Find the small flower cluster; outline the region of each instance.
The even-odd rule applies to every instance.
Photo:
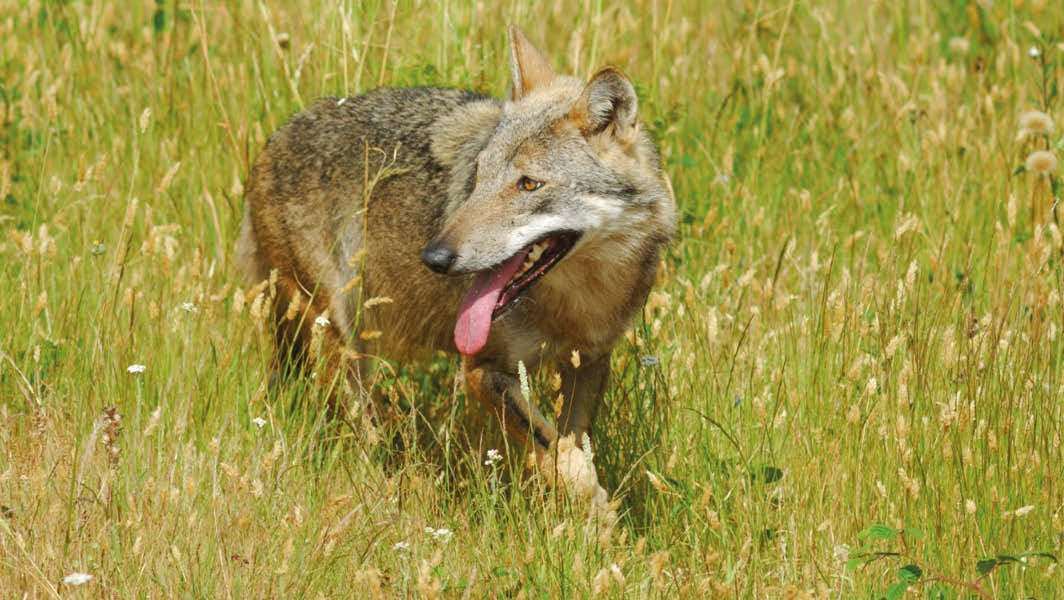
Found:
[[[426,527],[425,531],[435,540],[443,542],[447,542],[453,535],[453,531],[446,528],[435,529],[431,527]]]
[[[503,459],[501,452],[496,449],[489,449],[487,452],[487,458],[484,462],[484,466],[493,467]]]

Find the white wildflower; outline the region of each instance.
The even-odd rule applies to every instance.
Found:
[[[431,527],[426,527],[425,531],[437,541],[446,542],[453,536],[453,531],[446,528],[435,529]]]
[[[90,574],[78,572],[75,572],[68,575],[63,578],[63,583],[72,586],[80,586],[92,580],[94,576]]]
[[[320,327],[324,327],[330,324],[330,320],[324,316],[318,316],[314,321],[315,325]]]
[[[1040,50],[1036,46],[1032,46],[1028,51],[1029,56],[1033,57],[1031,58],[1036,58],[1040,56],[1041,54]]]
[[[142,364],[132,364],[127,367],[127,372],[134,374],[139,374],[145,372],[146,366]]]
[[[181,310],[190,313],[194,313],[198,311],[195,305],[191,302],[185,302],[180,305]]]
[[[252,423],[255,424],[260,430],[267,422],[267,421],[261,417],[254,417],[256,418],[252,419]]]
[[[487,452],[487,459],[483,462],[487,466],[492,467],[502,460],[502,456],[501,452],[496,449],[489,449]]]
[[[394,544],[391,549],[396,552],[401,551],[405,551],[410,548],[410,544],[405,541],[401,541]]]

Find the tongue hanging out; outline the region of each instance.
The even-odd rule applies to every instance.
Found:
[[[528,253],[526,249],[494,268],[478,272],[470,288],[462,302],[455,328],[455,343],[458,350],[464,355],[471,356],[480,351],[486,343],[489,335],[493,314],[503,289],[522,265]]]
[[[462,302],[455,327],[455,345],[462,354],[470,356],[480,352],[487,343],[493,319],[514,304],[515,299],[561,260],[574,245],[579,235],[562,231],[533,243],[499,265],[476,273],[471,286]]]

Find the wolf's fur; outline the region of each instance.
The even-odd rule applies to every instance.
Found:
[[[237,254],[246,271],[256,280],[276,277],[275,319],[280,356],[302,357],[310,346],[317,317],[327,315],[330,324],[320,331],[334,371],[342,365],[357,383],[359,365],[341,360],[341,347],[405,361],[434,350],[455,350],[453,334],[460,304],[475,272],[496,266],[551,231],[566,230],[583,234],[571,252],[492,323],[486,347],[463,361],[466,386],[519,441],[532,441],[541,460],[560,434],[587,434],[606,384],[610,351],[642,304],[653,284],[660,253],[674,229],[674,205],[660,169],[658,153],[638,121],[636,96],[629,80],[611,68],[599,72],[587,83],[556,74],[517,28],[510,28],[512,94],[506,102],[465,91],[432,88],[380,89],[342,100],[327,98],[298,114],[272,136],[255,163],[247,188],[245,216]],[[517,361],[531,368],[552,364],[562,373],[564,404],[557,430],[520,396]],[[358,327],[383,333],[367,343],[353,329],[359,294],[345,291],[345,285],[361,275],[362,298],[387,297],[393,301],[365,310]],[[436,274],[419,262],[419,254],[432,241],[455,251],[447,275]],[[522,175],[545,183],[531,194],[517,187]],[[364,267],[348,260],[366,248]],[[571,365],[572,351],[579,351],[581,367]]]

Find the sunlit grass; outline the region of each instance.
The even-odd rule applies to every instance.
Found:
[[[978,581],[977,560],[1003,553],[1060,552],[1064,531],[1064,365],[1060,160],[1064,153],[1064,6],[1051,2],[848,3],[564,2],[166,3],[0,2],[0,503],[0,596],[59,596],[364,597],[871,597],[886,590],[906,563],[963,583]],[[390,407],[376,427],[329,422],[320,390],[308,380],[269,392],[271,345],[260,293],[236,274],[232,259],[248,168],[269,134],[314,98],[391,85],[450,85],[503,95],[508,78],[504,27],[517,22],[562,71],[588,74],[603,63],[617,65],[636,81],[644,120],[658,138],[681,211],[680,234],[662,264],[660,284],[614,356],[611,393],[595,433],[601,479],[622,498],[622,525],[610,536],[523,470],[525,459],[457,389],[452,357],[392,368],[381,387]],[[1001,566],[977,584],[991,597],[1055,597],[1064,586],[1060,568],[1047,558]],[[845,569],[871,524],[921,530],[905,557]],[[907,592],[912,597],[967,597],[977,592],[948,581],[929,581]],[[549,408],[550,380],[542,376],[534,385]]]

